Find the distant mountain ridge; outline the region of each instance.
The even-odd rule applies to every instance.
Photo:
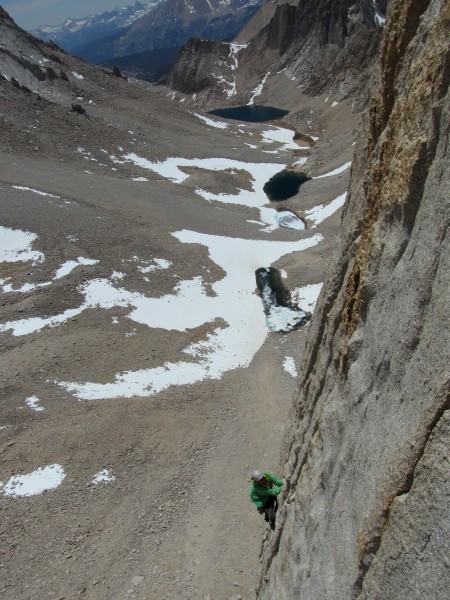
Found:
[[[44,25],[29,32],[45,41],[53,41],[66,50],[70,51],[94,41],[107,37],[133,25],[136,21],[142,18],[160,4],[164,0],[153,0],[145,2],[136,1],[134,5],[127,6],[78,19],[69,18],[60,25]]]
[[[101,63],[116,57],[122,57],[158,49],[180,46],[193,36],[217,40],[232,40],[243,27],[267,0],[165,0],[130,26],[112,33],[103,39],[97,39],[84,46],[80,45],[73,49],[77,55],[93,63]]]

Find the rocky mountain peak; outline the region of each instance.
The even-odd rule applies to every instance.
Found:
[[[94,62],[103,62],[115,56],[125,56],[163,48],[178,47],[185,43],[190,37],[197,36],[217,40],[232,39],[266,0],[165,0],[148,13],[125,30],[107,39],[97,41],[82,47],[77,48],[77,52],[85,58]]]

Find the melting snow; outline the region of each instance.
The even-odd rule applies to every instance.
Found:
[[[351,163],[352,165],[351,161],[346,163],[340,167],[335,169],[334,170],[319,176],[315,177],[314,178],[314,179],[318,179],[335,175],[341,173],[351,167]]]
[[[313,312],[319,295],[323,284],[319,283],[317,284],[312,284],[297,288],[291,292],[291,297],[292,301],[304,310],[312,313]]]
[[[5,323],[0,326],[0,331],[6,331],[11,329],[14,336],[24,335],[41,330],[46,326],[53,327],[65,322],[69,319],[75,317],[81,312],[76,308],[74,309],[68,309],[62,314],[47,318],[35,317]]]
[[[268,329],[273,332],[290,332],[308,319],[307,315],[302,311],[279,305],[272,305],[266,317]]]
[[[285,357],[285,359],[283,363],[283,367],[286,372],[290,374],[293,378],[297,378],[298,374],[293,357]]]
[[[312,209],[305,211],[306,218],[314,223],[312,228],[314,228],[344,205],[347,194],[346,192],[339,196],[327,205],[325,206],[321,204],[317,206]]]
[[[55,280],[59,279],[69,274],[77,267],[83,265],[94,265],[98,263],[98,260],[84,258],[79,256],[76,260],[70,260],[65,263],[56,271],[54,279]]]
[[[304,230],[305,226],[304,222],[300,219],[293,213],[289,211],[281,211],[276,213],[276,217],[277,223],[281,226],[294,229],[300,230]]]
[[[245,170],[253,180],[252,190],[239,190],[239,194],[214,194],[202,189],[197,189],[196,193],[209,201],[216,201],[229,204],[237,204],[260,209],[261,220],[272,228],[276,228],[275,217],[276,210],[263,207],[267,202],[267,198],[263,190],[265,183],[277,173],[283,170],[286,165],[277,163],[250,163],[229,159],[221,158],[191,159],[171,157],[161,162],[152,162],[133,153],[125,154],[124,159],[144,168],[152,170],[176,183],[182,183],[190,176],[179,168],[181,167],[194,167],[217,171],[234,170]]]
[[[100,483],[107,483],[115,480],[117,478],[113,475],[111,475],[108,469],[103,469],[98,473],[94,476],[91,483],[95,485],[99,484]]]
[[[155,368],[117,373],[114,382],[104,384],[96,383],[56,382],[81,399],[95,399],[153,395],[173,385],[191,384],[206,379],[219,379],[227,370],[247,367],[267,335],[266,322],[260,299],[255,293],[254,272],[262,264],[271,264],[286,254],[312,247],[323,239],[319,234],[296,242],[274,242],[213,236],[185,230],[172,234],[183,243],[202,244],[208,248],[210,259],[225,271],[225,277],[212,285],[214,296],[206,295],[201,278],[179,283],[174,294],[158,298],[149,298],[137,293],[115,288],[106,280],[97,280],[87,285],[83,292],[86,298],[82,308],[96,306],[106,308],[131,305],[133,309],[127,317],[148,326],[185,331],[220,318],[225,321],[226,326],[217,328],[206,336],[204,340],[186,347],[184,351],[192,360],[165,364]]]
[[[228,124],[224,122],[220,121],[216,121],[196,113],[194,113],[195,116],[206,123],[207,124],[213,127],[220,129],[226,129],[228,128]]]
[[[287,306],[278,303],[277,296],[270,274],[270,268],[259,268],[256,274],[258,288],[261,290],[261,298],[264,309],[268,329],[272,332],[288,332],[292,331],[308,321],[310,317],[308,313],[299,307]]]
[[[53,464],[48,466],[39,468],[29,474],[21,475],[13,475],[6,484],[0,483],[0,487],[4,496],[15,497],[33,496],[41,493],[47,490],[54,489],[60,485],[66,476],[63,467],[58,464]]]
[[[60,199],[60,196],[49,193],[43,192],[42,191],[27,187],[15,185],[10,186],[15,189],[33,192],[34,193],[38,195],[43,196],[51,197],[56,199]]]
[[[125,274],[121,272],[115,271],[113,271],[111,275],[111,280],[113,280],[114,281],[123,279],[125,276]]]
[[[33,261],[33,263],[44,261],[44,254],[40,252],[31,250],[31,246],[33,242],[38,236],[34,233],[15,230],[0,226],[0,262],[10,262]]]
[[[25,402],[29,407],[37,412],[45,411],[43,407],[39,405],[39,398],[34,395],[27,398],[26,398]]]
[[[260,84],[252,91],[252,95],[249,100],[248,105],[253,105],[254,103],[254,99],[259,96],[261,95],[264,86],[267,79],[270,74],[270,72],[268,72],[264,77]]]
[[[282,150],[297,150],[300,148],[309,148],[309,146],[300,146],[294,141],[294,137],[295,133],[289,129],[277,127],[273,127],[272,129],[261,132],[262,140],[266,143],[271,143],[276,142],[282,144]]]
[[[137,268],[140,272],[145,273],[149,273],[156,270],[165,269],[169,268],[172,264],[170,261],[164,259],[160,259],[156,258],[152,260],[155,264],[144,267],[138,266]]]
[[[12,284],[9,283],[5,285],[2,284],[6,283],[2,280],[0,280],[0,284],[2,287],[2,292],[5,293],[15,292],[16,293],[26,293],[38,288],[47,286],[51,285],[51,282],[45,282],[34,284],[27,283],[23,285],[19,288],[14,288]]]
[[[72,75],[76,78],[80,80],[84,79],[84,76],[74,71],[72,71]]]
[[[18,288],[13,288],[13,285],[9,283],[5,285],[5,281],[0,280],[0,284],[2,287],[2,293],[8,293],[12,292],[19,293],[26,293],[39,288],[49,286],[52,282],[70,274],[72,270],[81,265],[93,265],[98,264],[99,260],[87,259],[79,256],[77,260],[66,261],[56,272],[53,280],[44,282],[31,284],[32,283],[27,283]],[[1,255],[0,260],[1,262]]]

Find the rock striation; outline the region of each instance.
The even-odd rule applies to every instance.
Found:
[[[449,0],[391,0],[376,82],[355,152],[350,187],[335,256],[314,315],[300,373],[299,388],[292,411],[292,426],[284,448],[285,484],[276,531],[267,535],[261,552],[262,572],[258,598],[263,600],[304,598],[310,600],[446,598],[450,588],[449,553],[449,502],[448,455],[450,404],[449,329],[450,253],[448,231],[450,207],[450,150],[448,140],[450,125],[450,55],[449,51],[450,7]]]

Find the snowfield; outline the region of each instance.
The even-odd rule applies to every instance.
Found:
[[[14,320],[0,324],[0,331],[11,331],[14,336],[23,336],[38,332],[47,327],[56,327],[91,309],[111,310],[126,307],[128,319],[150,328],[159,328],[183,332],[222,319],[226,326],[217,327],[205,337],[183,349],[189,359],[163,364],[156,368],[119,372],[109,384],[55,380],[55,384],[66,389],[80,399],[98,399],[153,395],[173,385],[179,385],[220,378],[227,370],[247,367],[266,338],[268,330],[284,330],[290,312],[277,310],[276,319],[272,313],[270,324],[266,322],[260,298],[255,293],[254,272],[262,265],[269,266],[286,254],[302,251],[319,243],[323,238],[319,233],[294,242],[282,242],[238,239],[224,236],[215,236],[185,230],[172,233],[182,244],[201,244],[207,248],[211,260],[225,272],[225,277],[212,285],[214,296],[207,294],[201,277],[179,282],[171,294],[155,297],[127,290],[118,284],[125,275],[117,268],[108,279],[94,276],[99,260],[81,257],[66,261],[56,271],[53,280],[25,285],[15,290],[7,279],[0,281],[4,293],[15,291],[28,292],[38,287],[51,286],[53,281],[69,276],[80,265],[92,267],[92,277],[77,289],[85,299],[79,306],[50,316]],[[214,171],[244,171],[249,174],[252,190],[240,190],[238,194],[216,194],[197,188],[196,193],[209,201],[259,208],[261,221],[257,222],[267,234],[282,225],[303,230],[305,225],[290,212],[279,212],[269,207],[263,188],[268,179],[286,167],[280,163],[254,163],[221,158],[188,159],[172,156],[156,163],[134,153],[126,153],[117,163],[130,162],[144,169],[152,170],[178,185],[190,177],[181,168],[192,167]],[[0,245],[0,260],[10,262],[24,260],[36,263],[45,259],[44,254],[31,249],[38,236],[33,233],[3,228]],[[263,142],[278,144],[277,152],[297,148],[291,130],[272,126],[261,134]],[[343,194],[325,206],[319,205],[305,213],[314,228],[341,207],[347,194]],[[172,268],[170,261],[155,257],[147,265],[138,267],[145,280],[151,283],[151,275],[155,270]],[[311,313],[321,285],[298,293],[299,307]],[[21,186],[12,186],[33,194],[60,198],[54,195]],[[347,169],[350,162],[341,167],[320,177],[335,175]],[[91,152],[79,147],[78,152],[93,159]],[[232,52],[237,59],[237,46]]]
[[[178,265],[160,256],[140,256],[136,253],[126,260],[118,255],[106,278],[104,262],[94,257],[72,256],[53,269],[53,275],[37,281],[34,270],[45,263],[45,254],[34,247],[39,243],[38,233],[0,226],[0,263],[21,263],[30,265],[28,275],[34,279],[17,286],[7,270],[0,280],[0,294],[43,292],[44,287],[50,291],[63,279],[81,296],[81,303],[58,313],[6,320],[0,323],[0,331],[16,337],[35,335],[47,328],[57,328],[89,311],[109,311],[111,328],[127,322],[133,326],[122,332],[124,345],[137,334],[137,327],[172,332],[193,332],[200,327],[204,331],[180,349],[179,361],[162,361],[156,367],[117,371],[108,382],[77,380],[56,376],[45,382],[71,394],[73,398],[86,401],[153,396],[171,387],[221,379],[229,371],[248,367],[270,332],[290,331],[299,311],[313,312],[322,284],[307,285],[293,290],[290,296],[300,311],[276,304],[264,307],[255,285],[255,271],[263,266],[269,267],[285,256],[312,248],[323,240],[323,235],[306,230],[304,222],[290,211],[272,208],[263,189],[268,180],[287,167],[286,153],[299,149],[291,129],[270,125],[259,131],[259,143],[242,142],[251,149],[281,156],[282,162],[251,162],[226,158],[187,158],[172,156],[160,161],[152,161],[137,153],[124,150],[125,142],[111,152],[101,147],[97,152],[78,145],[75,154],[102,167],[108,167],[102,160],[111,160],[114,172],[126,163],[156,173],[178,187],[191,176],[184,170],[187,166],[210,171],[247,174],[250,189],[240,189],[234,194],[218,193],[200,188],[192,190],[199,198],[225,206],[233,205],[257,208],[261,220],[247,221],[269,235],[281,227],[295,230],[300,239],[285,241],[246,239],[182,229],[171,233],[177,244],[203,246],[223,277],[207,284],[201,275],[177,282],[171,292],[159,295],[152,284],[159,271],[165,270],[175,278]],[[37,468],[29,473],[12,475],[8,481],[0,483],[0,494],[11,498],[28,497],[58,488],[66,477],[64,467],[56,463]],[[12,188],[24,193],[27,201],[47,203],[58,209],[71,205],[77,210],[77,203],[43,190],[11,183]],[[344,205],[345,192],[327,204],[321,204],[304,212],[312,230]],[[24,408],[44,419],[51,412],[46,400],[44,407],[36,394],[30,393],[22,400]],[[105,466],[85,484],[95,486],[114,482],[117,477]],[[129,289],[125,283],[130,268],[147,283],[145,293]],[[194,113],[208,127],[226,130],[230,124]],[[285,372],[296,379],[297,371],[293,356],[286,356],[282,365]],[[238,135],[256,142],[258,137],[246,124],[238,124]],[[241,46],[231,44],[230,48],[231,72],[235,70]],[[315,179],[337,175],[351,167],[349,162]],[[74,286],[72,278],[79,267],[85,267],[83,281]],[[145,176],[131,176],[131,181],[149,187],[153,183]],[[249,104],[262,92],[268,73],[253,92]],[[79,233],[72,233],[65,236],[71,244],[79,245]],[[303,166],[308,158],[295,159],[293,166]],[[281,275],[285,280],[290,274],[283,268]],[[74,71],[71,75],[80,80],[84,77]]]

